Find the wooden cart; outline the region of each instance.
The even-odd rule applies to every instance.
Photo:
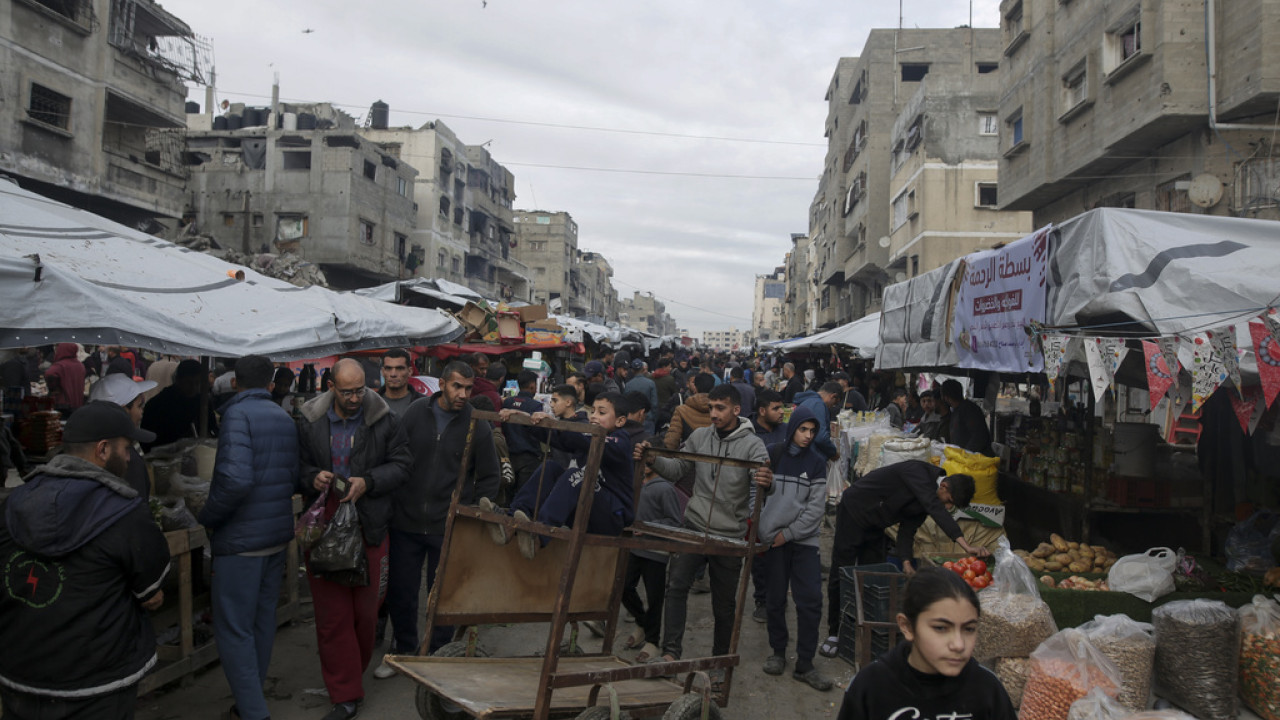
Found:
[[[458,481],[453,492],[435,584],[430,590],[423,643],[416,656],[387,656],[387,664],[420,683],[416,699],[419,712],[427,720],[470,717],[483,718],[617,717],[620,710],[635,718],[666,713],[673,718],[719,717],[718,708],[728,704],[733,668],[739,664],[738,638],[754,554],[765,549],[755,545],[754,530],[748,539],[732,539],[636,522],[617,537],[588,534],[582,521],[571,528],[553,527],[459,504],[477,421],[497,421],[496,412],[473,411]],[[613,638],[616,630],[628,556],[632,548],[745,557],[737,589],[733,635],[727,655],[634,665],[613,655]],[[549,622],[550,628],[542,656],[499,658],[478,657],[475,626],[484,624]],[[604,449],[605,431],[594,425],[545,419],[537,427],[593,435],[574,517],[588,518]],[[571,645],[576,643],[577,622],[594,620],[607,622],[601,654],[562,657],[561,643],[568,628]],[[490,538],[488,525],[494,523],[550,538],[532,561],[521,555],[515,542],[497,546]],[[761,463],[650,448],[648,456],[666,456],[754,470]],[[468,639],[451,643],[432,656],[423,656],[435,625],[453,625]],[[714,692],[707,674],[711,670],[724,670],[724,682]],[[642,461],[637,463],[634,492],[637,500],[644,476]],[[758,527],[759,503],[755,503],[751,528]],[[507,423],[532,424],[526,416],[516,416]],[[688,672],[683,684],[664,678]]]

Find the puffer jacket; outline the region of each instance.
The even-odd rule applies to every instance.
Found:
[[[151,621],[140,605],[158,592],[171,565],[168,544],[137,492],[123,480],[79,457],[61,454],[37,469],[0,506],[0,554],[6,565],[7,590],[0,593],[0,684],[33,695],[66,699],[94,697],[135,685],[156,663],[156,641]]]
[[[367,391],[363,398],[363,422],[356,432],[349,464],[350,477],[364,477],[367,490],[355,503],[365,540],[368,545],[380,545],[386,536],[393,512],[393,496],[407,480],[412,457],[403,427],[380,395]],[[329,411],[334,401],[333,391],[327,391],[301,406],[303,420],[299,435],[301,464],[298,487],[308,505],[320,494],[314,488],[314,479],[320,471],[332,471]]]
[[[774,474],[773,490],[762,509],[760,519],[760,537],[762,542],[770,542],[780,532],[786,541],[818,547],[820,524],[825,507],[827,486],[826,479],[826,461],[811,446],[801,449],[792,443],[796,430],[806,421],[817,422],[810,410],[802,406],[795,409],[786,427],[784,441],[768,447]]]
[[[711,425],[708,393],[698,393],[691,396],[681,405],[674,410],[664,441],[667,448],[672,449],[678,448],[689,436],[694,430]]]
[[[222,420],[214,471],[208,497],[198,519],[211,533],[211,550],[214,555],[230,555],[263,550],[287,544],[293,536],[292,497],[298,481],[299,444],[297,427],[291,416],[276,403],[266,389],[250,389],[238,393],[219,410]]]
[[[751,471],[747,469],[679,459],[655,457],[653,467],[660,475],[674,482],[679,480],[690,468],[694,469],[694,487],[684,515],[684,525],[700,532],[706,531],[721,536],[736,538],[744,538],[750,514],[750,501],[754,495]],[[679,449],[689,452],[763,463],[768,463],[769,457],[763,442],[755,435],[753,425],[746,418],[739,418],[739,425],[723,439],[712,425],[695,430]]]

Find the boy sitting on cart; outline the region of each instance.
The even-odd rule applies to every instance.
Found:
[[[622,396],[614,391],[596,395],[588,422],[608,430],[587,528],[589,533],[616,536],[634,520],[632,445],[630,436],[623,428],[627,420],[627,411]],[[578,467],[568,469],[552,460],[545,460],[513,497],[509,511],[515,518],[527,521],[534,518],[541,523],[555,527],[572,526],[587,457],[591,444],[591,434],[563,431],[551,432],[550,447],[574,454]],[[536,534],[520,531],[516,539],[522,555],[531,560],[546,541]],[[502,545],[511,541],[507,528],[495,523],[488,526],[495,543]],[[503,511],[486,498],[481,500],[481,509],[494,512]],[[530,417],[535,424],[553,416],[536,411]],[[505,408],[500,415],[504,421],[521,411]]]

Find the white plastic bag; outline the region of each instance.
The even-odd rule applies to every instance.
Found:
[[[930,460],[931,441],[926,438],[901,438],[887,441],[883,444],[880,467],[882,467],[908,460],[919,460],[926,461]]]
[[[1178,561],[1177,554],[1169,548],[1162,547],[1151,549],[1144,553],[1124,556],[1115,562],[1108,574],[1108,583],[1112,591],[1127,592],[1147,602],[1152,602],[1160,597],[1174,591],[1173,573]]]

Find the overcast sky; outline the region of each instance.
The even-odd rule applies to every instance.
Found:
[[[516,208],[570,212],[580,227],[579,247],[605,254],[615,268],[615,286],[624,299],[637,289],[657,294],[683,329],[749,328],[754,277],[782,264],[792,233],[807,233],[807,211],[823,169],[826,105],[822,98],[840,56],[857,56],[871,28],[898,26],[898,3],[867,0],[650,0],[628,3],[570,0],[384,0],[370,3],[311,0],[305,3],[235,0],[168,0],[162,4],[214,44],[219,99],[265,105],[278,71],[283,100],[333,102],[362,120],[371,102],[381,99],[391,106],[391,125],[417,126],[439,117],[467,144],[484,144],[516,176]],[[961,0],[903,0],[904,27],[953,27],[969,23],[970,4]],[[973,26],[998,26],[998,0],[973,0]],[[204,88],[192,88],[189,98],[204,104]]]

